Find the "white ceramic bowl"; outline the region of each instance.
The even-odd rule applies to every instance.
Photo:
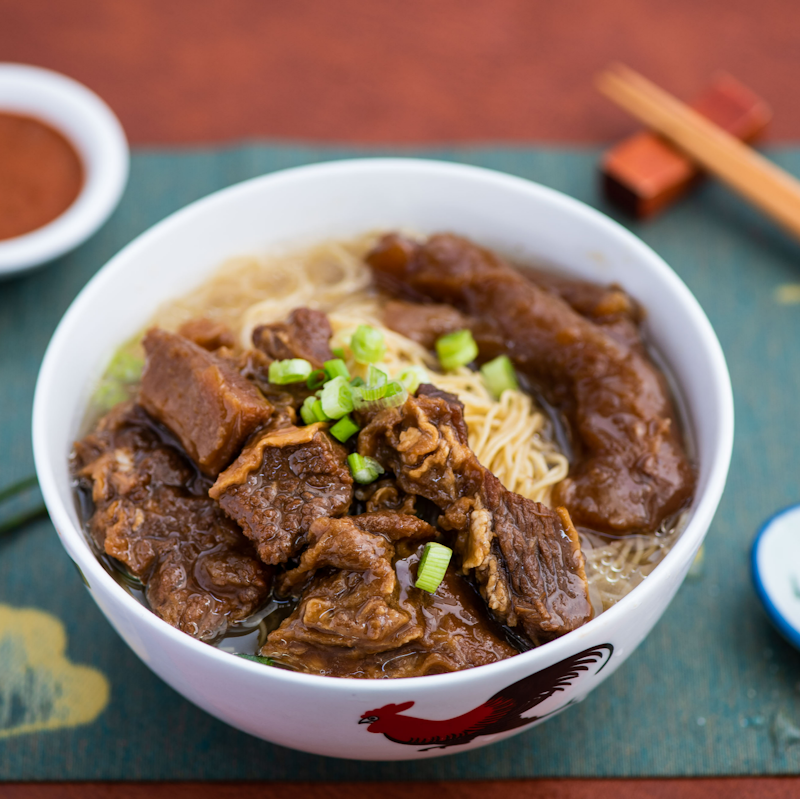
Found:
[[[41,368],[34,401],[33,430],[36,467],[47,506],[63,544],[88,581],[93,598],[129,646],[160,677],[194,703],[235,727],[279,744],[324,755],[364,759],[413,759],[477,747],[513,734],[580,699],[617,668],[650,631],[681,584],[711,522],[727,476],[733,436],[732,393],[723,353],[707,318],[686,286],[654,252],[621,226],[573,199],[525,180],[478,168],[410,159],[364,159],[293,169],[244,182],[189,205],[140,236],[103,268],[75,300],[55,332]],[[687,529],[654,573],[621,602],[581,628],[536,650],[490,665],[453,674],[385,681],[361,681],[306,675],[245,662],[175,630],[139,604],[120,587],[92,554],[81,531],[66,462],[92,387],[117,345],[139,330],[158,303],[186,292],[231,255],[261,252],[398,226],[426,233],[451,230],[518,257],[548,261],[573,274],[603,282],[618,281],[648,308],[647,329],[680,384],[698,451],[699,481]],[[499,693],[531,696],[541,691],[544,700],[523,712],[511,710],[489,735],[466,735],[445,748],[431,749],[423,742],[464,725],[463,716]],[[416,744],[391,740],[382,730],[395,738],[418,737]],[[564,689],[548,695],[561,676]]]
[[[84,185],[75,201],[65,212],[48,224],[27,234],[0,242],[0,279],[44,264],[72,250],[92,235],[107,219],[119,202],[127,180],[129,164],[129,150],[123,129],[113,112],[97,95],[81,84],[56,72],[22,64],[0,63],[0,111],[36,117],[62,132],[79,152],[84,168]]]

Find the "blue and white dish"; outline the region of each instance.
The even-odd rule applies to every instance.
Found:
[[[800,505],[795,505],[780,512],[769,519],[760,530],[752,548],[752,569],[755,588],[771,620],[782,634],[791,644],[800,649]]]

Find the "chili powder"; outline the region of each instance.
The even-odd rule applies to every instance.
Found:
[[[47,124],[32,117],[0,112],[0,240],[10,239],[33,231],[56,219],[76,200],[83,183],[83,165],[74,147],[62,134]]]

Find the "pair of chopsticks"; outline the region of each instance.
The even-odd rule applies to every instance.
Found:
[[[800,239],[800,181],[709,121],[692,109],[633,70],[621,64],[614,64],[597,76],[596,84],[601,93],[667,139],[692,159],[713,174]]]
[[[43,503],[39,502],[10,515],[6,518],[0,517],[0,535],[9,532],[23,526],[34,519],[46,514],[46,509]],[[19,499],[38,486],[37,477],[33,475],[9,486],[0,489],[0,509],[5,505],[10,505],[15,500]]]

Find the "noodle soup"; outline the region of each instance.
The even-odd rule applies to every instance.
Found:
[[[508,492],[555,511],[554,491],[571,473],[575,433],[569,420],[522,374],[518,386],[493,393],[482,372],[466,364],[445,370],[432,349],[386,325],[385,310],[391,299],[376,283],[366,255],[380,245],[376,234],[355,240],[330,242],[306,250],[271,256],[232,259],[194,291],[159,308],[147,327],[176,333],[198,318],[232,335],[219,349],[225,357],[239,357],[252,349],[255,331],[283,323],[299,308],[323,312],[330,323],[330,351],[341,354],[350,381],[369,381],[373,367],[391,377],[414,371],[419,381],[456,398],[461,406],[469,447],[480,466],[493,475]],[[574,529],[592,612],[595,616],[615,604],[650,574],[670,549],[685,523],[682,509],[668,514],[655,529],[628,529],[623,536],[577,523]],[[205,639],[229,652],[254,655],[267,649],[268,637],[297,612],[299,596],[283,596],[273,590],[261,594],[253,613],[246,613]],[[104,377],[87,414],[86,430],[93,428],[103,413],[137,397],[140,387],[138,370],[145,356],[140,336],[123,346]],[[475,666],[529,648],[533,643],[514,622],[515,613],[498,613],[475,575],[456,588],[446,586],[446,601],[464,607],[481,606],[482,595],[491,611],[480,624],[490,627],[494,650]],[[363,327],[379,333],[384,348],[378,363],[359,361],[347,347]],[[142,603],[148,606],[143,583],[106,549],[97,549],[105,566]],[[406,544],[393,555],[395,571],[419,569],[420,551]],[[83,514],[91,542],[93,504],[86,479],[82,480]],[[414,515],[435,526],[437,514],[419,503]],[[354,508],[363,514],[370,507],[357,490]],[[270,663],[296,669],[297,664],[270,655]],[[297,569],[302,562],[299,551],[290,555],[287,563]],[[384,676],[357,670],[340,676]],[[401,584],[402,597],[411,589]],[[170,430],[157,434],[169,438]]]

